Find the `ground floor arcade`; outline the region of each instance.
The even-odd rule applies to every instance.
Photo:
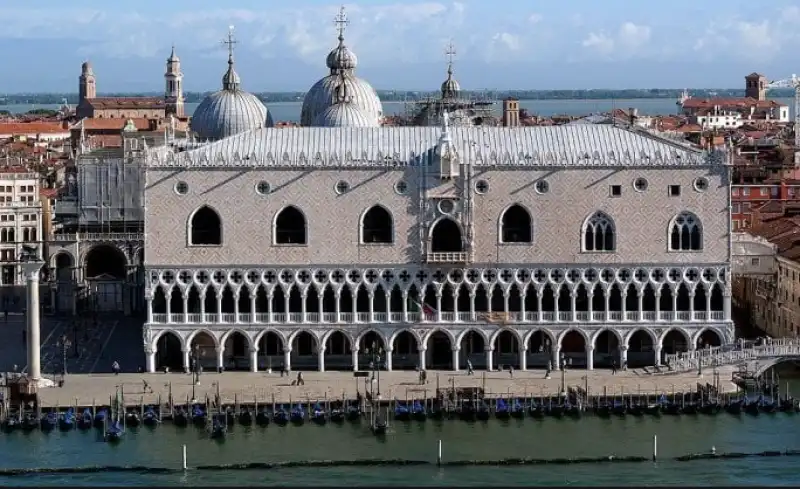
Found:
[[[410,369],[462,370],[471,365],[476,369],[496,370],[511,367],[520,370],[568,367],[591,369],[626,365],[632,368],[662,364],[665,355],[726,344],[733,341],[733,323],[714,324],[641,326],[593,326],[560,324],[556,327],[428,327],[378,327],[340,326],[328,328],[299,328],[283,329],[261,325],[206,325],[202,326],[145,324],[146,371],[190,369],[191,365],[198,364],[207,369],[263,371],[268,370],[356,370],[376,367],[387,370]]]

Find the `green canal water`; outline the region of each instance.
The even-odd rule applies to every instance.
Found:
[[[131,473],[35,474],[19,476],[0,476],[0,485],[344,485],[477,485],[658,485],[681,484],[716,485],[800,485],[800,457],[758,457],[735,460],[672,461],[670,457],[709,451],[713,445],[718,453],[800,449],[800,415],[783,414],[735,417],[724,413],[715,417],[695,416],[649,418],[601,419],[587,416],[580,420],[532,419],[467,423],[459,421],[394,423],[384,440],[371,436],[365,424],[248,427],[234,426],[224,441],[211,440],[204,431],[193,427],[180,428],[167,424],[154,429],[140,428],[126,432],[125,439],[115,446],[103,442],[96,432],[0,434],[0,468],[66,467],[96,465],[129,465],[181,468],[182,444],[187,444],[189,471],[163,474]],[[653,435],[658,435],[658,462],[521,466],[447,467],[425,466],[383,467],[302,467],[249,470],[192,471],[192,466],[257,462],[380,459],[436,460],[438,440],[443,440],[443,460],[492,460],[515,457],[538,458],[616,456],[652,456]]]

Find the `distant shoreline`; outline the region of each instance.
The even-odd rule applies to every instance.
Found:
[[[463,91],[462,94],[467,97],[483,97],[496,100],[512,97],[521,100],[603,100],[622,99],[626,100],[637,99],[677,99],[682,95],[683,89],[629,89],[615,90],[594,89],[590,90],[503,90]],[[11,105],[44,105],[61,104],[66,100],[70,105],[79,102],[77,93],[53,93],[8,94],[0,97],[0,107]],[[378,95],[383,102],[406,102],[438,96],[438,92],[402,91],[378,90]],[[305,92],[257,92],[255,94],[265,103],[284,103],[302,102]],[[694,97],[743,97],[745,92],[741,89],[693,89],[688,92]],[[163,94],[155,92],[120,92],[99,94],[102,96],[129,97],[160,96]],[[209,92],[185,92],[185,103],[199,103]],[[794,91],[790,89],[770,90],[770,98],[792,97]]]

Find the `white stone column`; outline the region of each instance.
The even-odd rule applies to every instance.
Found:
[[[437,293],[436,296],[437,311],[436,312],[436,321],[438,322],[442,322],[442,297],[441,293]]]
[[[359,369],[359,351],[356,347],[355,349],[352,349],[352,357],[353,371],[358,371]]]
[[[234,295],[234,323],[238,324],[239,323],[240,323],[239,315],[240,311],[239,306],[239,300],[241,292],[240,288]]]
[[[284,367],[287,372],[291,372],[291,352],[292,352],[291,348],[284,348]]]
[[[257,323],[257,309],[256,305],[257,301],[257,289],[255,292],[250,294],[250,320],[253,324]]]
[[[249,351],[250,355],[250,371],[253,372],[258,372],[258,349],[254,347],[251,347]]]
[[[392,358],[393,349],[388,349],[384,351],[386,356],[385,359],[386,370],[390,373],[393,369],[393,365]]]
[[[560,344],[554,343],[552,346],[551,359],[553,370],[560,370]]]
[[[391,309],[391,289],[385,292],[386,316],[386,322],[388,323],[393,322],[393,318],[392,315],[393,311]]]
[[[560,322],[559,314],[560,315],[559,303],[559,299],[561,292],[560,286],[553,294],[553,309],[554,317],[553,322]]]
[[[452,350],[452,370],[456,372],[460,371],[460,347],[453,347]]]
[[[594,347],[590,345],[587,345],[586,349],[586,368],[589,372],[590,371],[594,370]]]
[[[369,322],[371,323],[375,322],[374,295],[374,290],[370,290],[368,293],[369,301],[369,305],[368,303],[369,309],[368,308],[369,315]]]
[[[713,294],[713,287],[710,287],[708,291],[706,293],[706,308],[705,306],[706,314],[706,321],[711,321],[712,317],[711,299]]]
[[[224,346],[221,345],[215,349],[217,356],[216,363],[217,367],[217,371],[219,371],[225,367],[224,360],[224,354],[225,350]]]
[[[571,320],[573,321],[577,321],[577,293],[573,292],[570,293],[571,309]]]
[[[678,314],[677,316],[678,308],[678,292],[677,288],[674,292],[673,290],[672,299],[672,313],[671,318],[673,321],[677,320]]]
[[[188,308],[189,302],[188,291],[192,289],[187,289],[187,291],[185,295],[184,293],[182,297],[183,305],[183,321],[182,321],[184,324],[189,323],[189,306]]]
[[[693,290],[693,292],[689,294],[689,313],[690,321],[694,321],[695,319],[695,306],[694,302],[695,298],[695,293]]]
[[[207,321],[206,317],[205,298],[209,290],[209,287],[205,288],[200,295],[200,322],[202,323],[206,323]]]
[[[359,317],[357,304],[358,293],[358,289],[356,289],[351,293],[352,315],[352,320],[354,324],[360,322]]]
[[[611,309],[610,311],[611,288],[609,288],[608,292],[604,294],[605,303],[604,316],[604,320],[608,322],[609,320],[610,322],[610,315]]]
[[[271,324],[274,322],[273,311],[273,288],[267,293],[267,323]]]
[[[165,292],[165,303],[166,319],[166,323],[170,325],[173,321],[172,320],[171,313],[172,315],[171,306],[171,299],[172,295],[171,292],[171,288],[168,292]]]
[[[522,371],[526,371],[527,369],[527,346],[522,346],[524,347],[520,347],[519,354],[519,358],[520,370]]]
[[[148,292],[145,298],[146,304],[147,318],[147,322],[150,324],[154,323],[153,322],[153,300],[152,295]]]
[[[146,368],[147,372],[152,373],[156,372],[156,350],[148,346],[145,347],[146,359]]]
[[[183,359],[182,357],[183,368],[184,372],[188,373],[190,370],[190,352],[189,348],[184,348],[186,349],[182,349]]]
[[[537,297],[537,320],[540,322],[544,321],[543,320],[542,307],[542,302],[543,302],[541,294],[539,294],[538,289],[536,293]]]
[[[407,323],[409,319],[408,318],[408,295],[407,291],[403,291],[402,296],[403,300],[402,307],[402,312],[403,322]]]
[[[307,311],[307,299],[308,289],[306,289],[302,292],[301,297],[301,321],[302,323],[306,323],[308,322]]]
[[[339,289],[335,294],[335,313],[336,315],[335,322],[338,323],[342,322],[341,313],[341,289]]]
[[[625,287],[621,294],[621,309],[622,321],[627,321],[627,287]]]
[[[526,320],[526,304],[525,306],[526,300],[528,287],[524,285],[520,292],[520,309],[519,314],[520,312],[519,321],[524,323]]]
[[[644,289],[640,290],[642,291],[637,291],[638,303],[638,321],[640,322],[644,321]]]
[[[424,347],[418,347],[419,366],[420,370],[426,370],[426,358],[427,348],[423,346]]]
[[[654,357],[655,355],[654,361],[654,365],[656,366],[660,366],[661,364],[661,357],[662,349],[661,345],[657,344],[655,345],[654,346]]]
[[[325,372],[325,349],[324,347],[322,348],[318,348],[317,354],[318,358],[318,371],[321,372]]]
[[[661,310],[660,305],[661,295],[660,288],[659,290],[655,295],[655,303],[656,317],[656,321],[661,321],[661,313],[660,315]]]
[[[727,290],[723,292],[723,303],[724,321],[730,321],[732,316],[731,315],[731,292]]]
[[[476,321],[477,319],[475,304],[475,300],[476,294],[471,292],[470,293],[470,302],[469,300],[470,308],[470,321]]]
[[[39,261],[22,263],[21,270],[25,277],[27,290],[26,316],[27,322],[27,346],[28,378],[32,384],[39,386],[49,385],[51,383],[41,377],[40,310],[40,284],[39,277],[40,271],[44,263]]]
[[[627,364],[628,358],[628,346],[624,345],[620,347],[620,353],[619,364],[620,368],[622,368]]]
[[[485,348],[486,364],[486,370],[489,371],[493,371],[494,369],[493,354],[494,349],[490,347]]]
[[[217,306],[217,315],[216,322],[222,325],[223,321],[223,313],[222,306],[223,290],[225,289],[221,289],[218,291],[214,290],[216,298]]]
[[[594,312],[593,307],[594,289],[592,289],[592,291],[587,295],[588,301],[587,307],[588,313],[588,319],[590,322],[595,320],[594,319],[593,312]]]

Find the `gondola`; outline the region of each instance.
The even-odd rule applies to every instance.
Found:
[[[635,417],[642,417],[645,413],[645,406],[637,402],[638,403],[632,403],[628,404],[627,409],[627,413]]]
[[[21,423],[17,418],[13,417],[9,417],[2,422],[2,431],[6,433],[11,433],[21,427]]]
[[[582,412],[580,406],[579,406],[568,401],[564,406],[565,410],[565,415],[571,418],[577,419],[581,417]]]
[[[127,412],[125,416],[125,425],[133,428],[138,427],[141,423],[141,418],[138,412],[134,410],[130,410],[132,411]]]
[[[612,413],[612,407],[608,402],[603,402],[596,405],[594,409],[594,413],[598,416],[602,418],[609,418]]]
[[[688,402],[690,403],[685,403],[681,410],[681,414],[694,415],[699,413],[700,409],[700,405],[695,402]]]
[[[518,419],[521,419],[525,417],[525,407],[519,399],[515,399],[510,411],[511,411],[511,416]]]
[[[563,418],[566,410],[564,405],[560,403],[555,403],[555,404],[551,401],[547,407],[545,411],[547,415],[554,418],[559,419]]]
[[[187,412],[184,407],[176,407],[174,413],[173,422],[176,426],[180,427],[184,427],[188,426],[189,422],[189,416]]]
[[[433,401],[429,410],[428,411],[428,417],[434,420],[443,420],[446,414],[440,403],[437,401]]]
[[[227,413],[217,414],[212,417],[211,425],[209,434],[211,438],[216,439],[221,439],[225,437],[227,433],[228,428],[227,417]]]
[[[662,406],[662,411],[664,414],[676,416],[682,414],[682,406],[674,402],[668,402]]]
[[[544,406],[534,401],[532,401],[528,409],[529,414],[534,418],[538,419],[542,419],[545,415],[545,411]]]
[[[273,421],[277,424],[281,426],[286,425],[289,421],[290,417],[289,412],[284,406],[280,406],[273,414]]]
[[[348,421],[355,422],[360,421],[362,417],[362,413],[358,403],[350,403],[347,407],[346,413],[346,417]]]
[[[769,414],[775,414],[778,410],[778,403],[772,399],[768,398],[761,398],[759,405],[759,410],[764,413]]]
[[[205,426],[207,414],[200,405],[193,405],[191,415],[192,423],[196,426]]]
[[[111,423],[105,433],[105,438],[107,442],[117,442],[121,440],[124,434],[124,428],[118,420],[111,421]]]
[[[477,411],[476,416],[478,420],[483,421],[488,421],[491,417],[491,410],[489,405],[484,401],[478,401]]]
[[[760,405],[759,407],[760,402],[758,400],[754,401],[745,400],[744,406],[744,410],[746,414],[753,416],[758,416],[760,412]]]
[[[394,412],[394,419],[397,421],[410,421],[411,417],[411,411],[405,403],[396,402]]]
[[[93,416],[91,410],[88,408],[86,408],[77,419],[77,425],[80,430],[86,430],[90,429],[93,425]]]
[[[378,435],[385,435],[388,429],[388,424],[383,418],[379,416],[374,421],[371,427],[373,434]]]
[[[613,414],[617,416],[624,417],[627,412],[627,406],[624,402],[620,401],[614,401],[611,407]]]
[[[322,425],[326,424],[328,416],[326,411],[321,404],[317,403],[312,407],[311,415],[311,419],[315,424]]]
[[[788,398],[780,401],[779,406],[779,411],[787,413],[798,413],[798,406],[796,402],[793,398]]]
[[[495,417],[499,419],[510,419],[511,415],[511,409],[508,405],[504,399],[497,399],[495,407]]]
[[[296,425],[302,425],[305,421],[306,414],[305,411],[300,404],[298,404],[291,408],[289,417],[291,422]]]
[[[24,432],[30,432],[40,427],[40,422],[35,414],[29,413],[23,416],[21,424],[21,427]]]
[[[55,412],[51,411],[41,418],[40,424],[42,431],[52,431],[57,426],[58,422],[58,416]]]
[[[264,427],[269,425],[271,417],[272,417],[269,408],[265,407],[261,407],[256,414],[255,421],[258,426]]]
[[[473,402],[469,401],[462,401],[457,408],[457,412],[460,419],[464,421],[475,421],[477,413],[476,412],[477,410]]]
[[[106,420],[108,416],[108,412],[106,408],[102,408],[96,411],[93,422],[95,428],[105,428]]]
[[[332,408],[330,412],[330,418],[331,422],[336,423],[342,423],[346,420],[347,414],[342,407],[341,403],[336,403]]]
[[[734,400],[729,402],[725,405],[725,409],[729,414],[738,415],[742,413],[744,409],[745,403],[744,399]]]
[[[152,427],[157,426],[160,422],[158,414],[150,405],[145,410],[142,421],[145,426]]]
[[[662,403],[658,402],[646,405],[643,408],[644,413],[653,416],[660,416],[662,412]]]
[[[72,431],[75,427],[75,417],[74,410],[71,408],[66,411],[60,414],[58,418],[58,426],[60,431],[65,432]]]
[[[253,417],[252,413],[249,408],[244,408],[240,411],[239,418],[239,423],[244,426],[251,426],[253,423]]]
[[[419,401],[415,400],[412,405],[411,413],[413,418],[418,421],[425,421],[427,418],[427,411],[425,407]]]
[[[702,414],[709,415],[715,415],[722,411],[722,406],[719,402],[715,401],[708,401],[701,404],[699,409]]]

